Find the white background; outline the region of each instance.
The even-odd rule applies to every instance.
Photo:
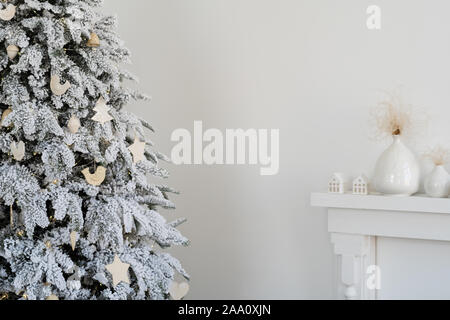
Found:
[[[129,68],[141,78],[140,88],[153,96],[152,104],[133,104],[128,108],[151,122],[158,131],[153,138],[161,151],[171,154],[170,134],[177,128],[193,129],[193,120],[202,120],[207,128],[246,128],[281,129],[280,174],[272,177],[260,177],[258,167],[243,166],[219,167],[195,166],[168,166],[172,174],[170,185],[183,191],[176,199],[178,211],[164,213],[169,220],[185,215],[190,221],[180,229],[193,241],[191,247],[172,250],[192,275],[190,299],[301,298],[334,298],[334,260],[327,232],[325,211],[309,207],[309,192],[323,189],[331,173],[338,171],[354,175],[364,172],[370,175],[376,160],[389,141],[379,142],[369,139],[369,112],[382,96],[380,92],[402,86],[403,98],[425,111],[430,116],[430,124],[415,141],[417,150],[437,141],[448,145],[450,108],[450,37],[449,2],[444,0],[427,1],[301,0],[106,0],[106,12],[118,14],[121,36],[133,53],[133,65]],[[382,8],[382,31],[369,31],[366,26],[366,8],[374,3]],[[413,250],[408,244],[394,242],[386,252],[386,258],[398,256],[398,251]],[[388,275],[393,281],[401,276],[406,262],[401,260],[397,272],[389,270]]]

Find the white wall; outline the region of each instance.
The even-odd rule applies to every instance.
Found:
[[[173,250],[193,276],[190,299],[203,298],[333,298],[333,256],[326,228],[326,212],[309,207],[309,193],[314,190],[323,190],[330,174],[338,170],[351,174],[370,173],[376,159],[386,144],[368,139],[368,116],[370,109],[380,99],[380,90],[388,90],[403,84],[404,98],[427,111],[433,124],[421,138],[422,145],[434,136],[448,143],[450,107],[450,21],[448,17],[450,2],[443,0],[428,1],[302,0],[106,0],[106,11],[118,14],[121,35],[134,54],[132,70],[141,77],[141,87],[155,98],[151,105],[136,104],[129,108],[153,123],[158,132],[154,138],[162,152],[171,153],[170,134],[177,128],[192,128],[194,120],[203,120],[206,127],[217,128],[275,128],[281,130],[281,168],[279,176],[261,178],[258,167],[169,166],[172,173],[170,184],[184,193],[176,199],[178,211],[166,213],[168,219],[186,215],[190,221],[181,229],[192,241],[191,248]],[[366,7],[377,3],[382,9],[382,31],[368,31],[366,27]]]

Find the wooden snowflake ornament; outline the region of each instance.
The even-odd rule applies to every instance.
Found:
[[[105,99],[102,96],[97,102],[96,107],[93,109],[98,113],[91,119],[102,124],[102,125],[114,119],[110,116],[109,111],[112,109],[107,106]]]
[[[0,11],[0,19],[5,21],[9,21],[13,19],[16,13],[16,6],[12,5],[13,4],[8,4],[8,5],[5,9],[1,10]]]
[[[60,77],[57,75],[53,75],[51,78],[50,87],[52,92],[57,96],[61,96],[63,95],[70,89],[71,85],[69,81],[67,81],[63,84],[60,83]]]
[[[133,145],[132,145],[128,148],[131,153],[132,153],[133,157],[133,162],[136,164],[140,162],[141,161],[145,160],[145,149],[146,143],[139,140],[140,139],[136,137]]]
[[[100,186],[104,181],[106,177],[106,168],[105,168],[101,166],[99,167],[98,167],[95,173],[93,174],[92,175],[89,168],[84,169],[82,172],[85,177],[86,181],[90,184],[94,186]]]
[[[106,268],[111,274],[113,278],[113,286],[116,287],[120,282],[124,282],[130,285],[130,281],[128,275],[128,270],[130,266],[129,264],[123,263],[117,255],[116,254],[113,263],[106,266]]]

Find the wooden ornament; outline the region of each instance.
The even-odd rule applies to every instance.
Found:
[[[96,114],[92,119],[93,120],[102,124],[103,125],[113,119],[108,112],[112,109],[108,107],[104,98],[100,97],[96,104],[94,111],[98,112]]]
[[[189,284],[185,282],[181,283],[176,283],[178,282],[173,281],[169,289],[169,293],[172,298],[172,299],[177,301],[182,299],[186,296],[189,291]]]
[[[132,153],[133,157],[133,162],[136,164],[140,162],[141,161],[145,160],[145,149],[146,143],[144,142],[142,142],[136,137],[133,145],[132,145],[128,148],[131,153]]]
[[[25,155],[25,145],[23,141],[21,141],[17,144],[16,142],[12,142],[11,145],[11,152],[15,160],[20,162],[21,161],[24,159]]]
[[[87,46],[92,48],[96,48],[100,46],[100,40],[97,34],[93,32],[92,32],[90,36],[90,38],[87,42]]]
[[[6,109],[4,112],[3,110],[2,116],[0,121],[0,125],[3,126],[3,123],[4,121],[12,111],[12,110],[13,109],[10,108]]]
[[[7,50],[8,57],[12,60],[17,56],[20,50],[16,45],[9,45],[6,50]]]
[[[51,77],[51,81],[50,86],[53,93],[58,96],[62,96],[64,94],[70,89],[71,85],[69,81],[67,81],[63,84],[60,83],[60,78],[58,75],[54,75]]]
[[[72,231],[70,235],[70,239],[72,250],[75,251],[76,245],[78,238],[78,233],[76,231]]]
[[[0,11],[0,19],[5,21],[9,21],[13,19],[16,13],[16,6],[12,5],[13,4],[8,4],[8,5],[5,9],[1,10]]]
[[[114,260],[112,264],[106,266],[106,268],[111,274],[113,278],[113,286],[116,287],[120,282],[124,282],[130,284],[130,281],[128,275],[128,270],[130,266],[129,264],[123,263],[117,255],[116,254]]]
[[[46,300],[51,301],[57,301],[60,299],[55,295],[53,294],[51,295],[46,298]]]
[[[79,118],[74,115],[73,114],[69,121],[67,126],[69,130],[72,134],[76,134],[79,130],[81,126],[81,123]]]
[[[100,186],[104,181],[106,177],[106,168],[99,166],[94,174],[91,174],[90,169],[88,168],[84,169],[82,172],[85,177],[86,181],[90,184],[94,186]]]

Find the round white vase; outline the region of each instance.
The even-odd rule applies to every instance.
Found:
[[[385,195],[400,196],[410,196],[418,192],[420,187],[420,165],[416,157],[412,151],[403,144],[400,136],[394,136],[394,142],[380,157],[376,165],[374,176],[374,186],[376,191]]]
[[[449,193],[449,174],[443,166],[436,166],[432,172],[426,177],[425,182],[425,190],[428,196],[436,198],[444,198],[448,197]]]

